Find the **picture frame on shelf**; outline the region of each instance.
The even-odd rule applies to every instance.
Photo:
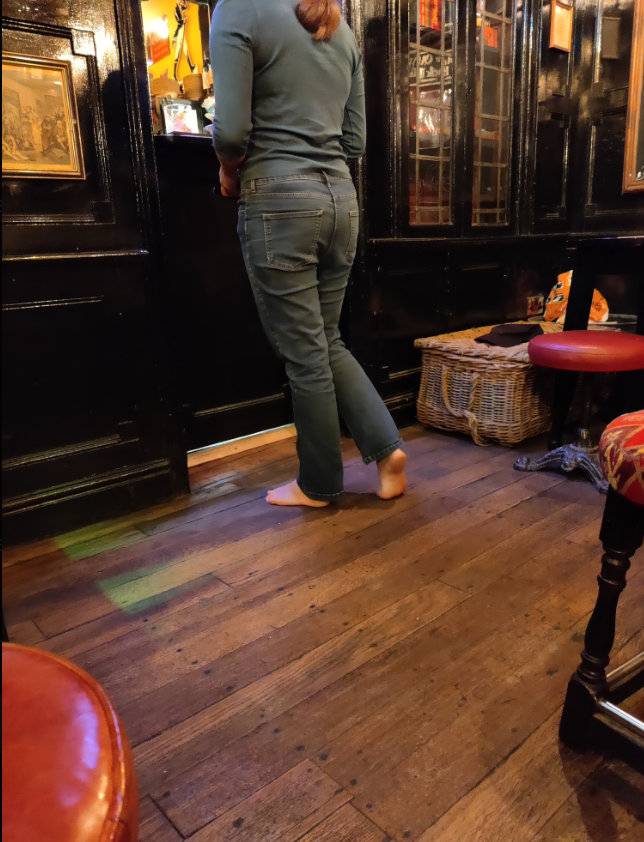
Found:
[[[78,126],[77,107],[73,83],[71,62],[2,52],[2,178],[34,178],[85,179],[82,145]]]
[[[199,135],[203,134],[203,114],[199,103],[189,100],[170,98],[159,99],[159,111],[163,134],[178,134]]]

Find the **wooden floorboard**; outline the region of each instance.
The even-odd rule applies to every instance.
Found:
[[[556,730],[566,684],[578,661],[585,625],[594,602],[601,550],[597,535],[604,501],[584,479],[551,473],[525,474],[512,470],[517,455],[540,447],[531,441],[516,449],[476,447],[468,438],[409,427],[404,433],[409,460],[409,492],[402,498],[384,503],[375,496],[376,467],[363,465],[352,442],[344,441],[347,497],[337,507],[305,511],[269,507],[263,499],[268,488],[292,477],[297,467],[294,441],[282,441],[191,468],[191,496],[33,545],[12,548],[3,554],[4,605],[11,639],[69,657],[101,681],[117,707],[133,747],[141,798],[141,842],[379,842],[413,840],[428,842],[626,842],[644,837],[642,777],[614,758],[573,754],[559,745]],[[639,554],[620,604],[614,662],[641,650],[644,640],[644,571]],[[642,698],[628,701],[628,709],[641,715]]]

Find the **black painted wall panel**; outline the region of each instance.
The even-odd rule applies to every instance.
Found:
[[[3,51],[67,60],[72,65],[86,178],[82,179],[3,178],[3,521],[5,540],[31,538],[62,531],[168,497],[187,488],[187,470],[171,387],[171,356],[164,334],[166,300],[159,253],[160,230],[139,6],[120,0],[95,0],[85,3],[58,1],[33,7],[9,0],[3,3]]]

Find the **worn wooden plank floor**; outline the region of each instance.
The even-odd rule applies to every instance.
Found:
[[[375,842],[417,840],[424,842],[617,842],[644,838],[643,779],[616,759],[576,755],[558,745],[556,729],[566,681],[577,663],[583,631],[594,601],[600,552],[597,536],[603,500],[586,481],[550,474],[520,474],[511,469],[517,450],[476,447],[470,440],[411,428],[404,431],[409,457],[410,491],[401,499],[384,503],[374,495],[375,467],[363,467],[351,442],[345,443],[348,497],[340,506],[306,511],[269,507],[263,500],[266,489],[295,476],[295,443],[286,441],[194,468],[191,497],[48,541],[4,551],[4,603],[11,639],[70,657],[102,682],[119,710],[134,749],[141,796],[141,842]],[[620,609],[615,662],[644,647],[644,571],[635,561]]]

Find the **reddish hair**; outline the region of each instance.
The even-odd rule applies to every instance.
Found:
[[[316,40],[329,40],[339,27],[341,20],[341,13],[339,3],[335,0],[300,0],[295,10],[299,22],[312,36]]]

